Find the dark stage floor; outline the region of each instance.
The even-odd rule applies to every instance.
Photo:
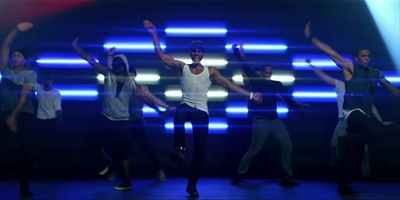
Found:
[[[400,183],[369,182],[357,183],[357,188],[361,193],[358,197],[342,197],[337,194],[336,183],[329,181],[322,181],[300,180],[302,184],[300,187],[292,188],[283,188],[279,186],[278,181],[274,180],[251,179],[245,180],[242,186],[230,186],[230,179],[220,178],[205,178],[200,180],[198,187],[200,194],[200,199],[294,199],[372,199],[376,200],[385,199],[400,199]],[[38,181],[32,183],[31,188],[34,193],[33,199],[138,199],[189,199],[184,190],[186,185],[186,179],[180,178],[172,178],[162,183],[155,179],[138,179],[133,182],[134,186],[132,190],[128,191],[114,191],[112,187],[118,182],[109,182],[101,180],[60,180]],[[0,181],[0,199],[4,200],[9,199],[18,199],[18,183],[15,181]]]

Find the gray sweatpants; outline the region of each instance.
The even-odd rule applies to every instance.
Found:
[[[275,138],[278,142],[281,148],[281,167],[283,172],[288,176],[293,176],[291,165],[291,156],[293,147],[287,130],[283,122],[279,119],[271,120],[257,119],[253,119],[252,130],[252,135],[250,147],[244,155],[239,165],[238,174],[243,174],[247,172],[251,166],[253,158],[261,151],[267,139],[271,136]]]

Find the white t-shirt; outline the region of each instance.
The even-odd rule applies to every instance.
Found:
[[[182,71],[181,81],[182,97],[182,102],[194,108],[204,111],[208,113],[208,109],[207,102],[208,102],[207,97],[208,90],[211,85],[211,82],[208,67],[204,65],[204,70],[199,74],[194,74],[189,70],[189,65],[185,65]]]
[[[51,90],[47,91],[43,89],[41,85],[37,85],[36,84],[35,89],[37,93],[38,101],[38,105],[37,118],[40,119],[55,119],[56,117],[56,111],[60,110],[61,111],[62,110],[61,105],[61,95],[59,91],[57,89],[53,88]]]

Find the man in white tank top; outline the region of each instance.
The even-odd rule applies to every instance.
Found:
[[[194,154],[193,161],[189,176],[188,184],[186,190],[192,198],[198,198],[199,194],[196,188],[198,178],[205,156],[206,140],[208,132],[208,126],[209,120],[207,102],[207,93],[211,83],[211,77],[221,85],[234,91],[257,101],[261,101],[261,95],[257,93],[253,94],[232,83],[220,74],[219,70],[214,67],[203,66],[201,63],[204,51],[204,43],[200,41],[193,41],[190,50],[190,56],[193,62],[192,64],[187,64],[181,61],[176,60],[172,57],[164,53],[161,48],[155,25],[150,20],[144,20],[144,26],[152,35],[156,53],[166,65],[169,69],[175,69],[179,71],[182,91],[182,103],[177,107],[174,118],[174,131],[175,151],[173,155],[174,160],[182,164],[185,160],[186,141],[185,134],[184,123],[188,121],[192,123],[194,139]]]

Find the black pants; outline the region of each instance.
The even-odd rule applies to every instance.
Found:
[[[100,124],[100,138],[98,138],[98,143],[111,157],[116,168],[125,160],[129,158],[129,146],[131,142],[131,121],[115,121],[111,120],[101,115]]]
[[[158,171],[162,169],[161,166],[160,161],[156,153],[155,148],[152,144],[149,138],[145,123],[143,120],[135,120],[134,122],[133,120],[134,132],[135,140],[139,142],[139,144],[144,151],[144,152],[150,159],[152,166]]]
[[[189,176],[189,185],[196,185],[204,162],[206,146],[208,131],[209,117],[207,113],[203,111],[191,107],[185,104],[180,104],[177,108],[175,112],[174,119],[174,140],[176,149],[180,149],[180,147],[186,147],[186,139],[185,130],[184,126],[185,122],[192,122],[192,127],[194,142],[194,153],[192,165]]]
[[[50,163],[55,164],[60,160],[60,148],[61,144],[59,138],[58,131],[58,127],[59,123],[57,119],[36,119],[37,124],[36,125],[36,131],[35,135],[38,141],[37,144],[39,156],[39,165],[45,165]]]
[[[341,151],[342,158],[339,161],[339,184],[348,184],[353,178],[355,174],[359,174],[366,144],[370,144],[378,141],[382,139],[382,126],[373,118],[365,114],[357,110],[353,111],[347,119],[347,135],[338,138],[338,150]]]
[[[33,141],[34,141],[32,130],[32,126],[35,119],[33,114],[20,112],[17,117],[17,132],[15,133],[10,131],[8,127],[5,123],[6,117],[10,114],[7,112],[3,112],[5,113],[1,113],[0,120],[0,147],[7,145],[7,141],[15,141],[16,145],[16,151],[17,161],[16,168],[18,172],[20,187],[23,189],[28,187],[28,185],[32,178],[33,170],[35,146]]]

